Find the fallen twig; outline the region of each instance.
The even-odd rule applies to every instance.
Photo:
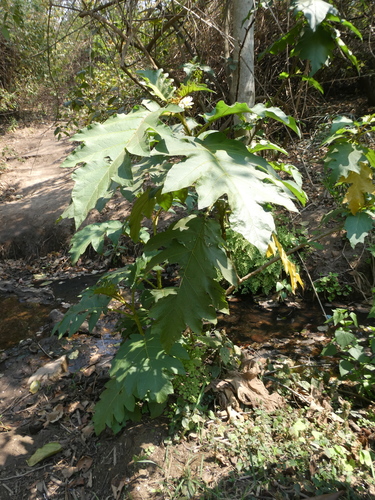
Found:
[[[38,470],[44,469],[44,468],[49,466],[50,465],[46,465],[36,468],[34,468],[21,474],[13,476],[2,478],[0,476],[0,481],[6,481],[19,478],[27,475],[33,473]]]

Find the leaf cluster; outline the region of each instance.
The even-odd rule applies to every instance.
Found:
[[[334,56],[334,51],[338,50],[341,56],[348,61],[359,71],[360,64],[357,58],[343,40],[341,31],[348,30],[362,41],[362,34],[352,23],[341,17],[337,9],[330,3],[323,0],[295,0],[290,7],[295,17],[295,22],[290,29],[277,40],[260,55],[260,60],[267,54],[277,55],[288,49],[288,57],[292,57],[295,61],[288,72],[283,72],[279,74],[280,79],[285,80],[293,78],[305,82],[323,94],[323,89],[321,85],[314,77],[318,70],[329,65]],[[300,68],[299,60],[309,61],[309,70]]]
[[[334,338],[322,351],[322,356],[340,356],[339,367],[340,376],[341,380],[349,381],[353,382],[356,389],[361,394],[365,394],[371,397],[374,395],[375,373],[375,329],[372,327],[363,328],[359,327],[357,318],[355,314],[344,309],[337,309],[333,311],[333,316],[328,321],[333,323],[336,328],[334,334]]]
[[[324,160],[327,173],[326,185],[342,206],[340,213],[344,220],[344,227],[351,245],[355,247],[357,243],[363,243],[366,237],[372,230],[374,226],[375,203],[375,186],[373,180],[373,174],[375,167],[375,150],[370,145],[369,140],[375,132],[375,115],[367,115],[358,120],[354,120],[346,116],[338,116],[333,120],[329,136],[323,141],[323,145],[328,145],[328,150]]]

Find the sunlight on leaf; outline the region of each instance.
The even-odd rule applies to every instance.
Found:
[[[360,173],[354,172],[350,172],[347,177],[341,177],[338,182],[351,184],[344,197],[343,202],[348,204],[353,215],[356,215],[358,211],[366,206],[366,200],[365,195],[370,194],[375,195],[375,186],[372,179],[372,172],[371,168],[363,164],[361,167]]]

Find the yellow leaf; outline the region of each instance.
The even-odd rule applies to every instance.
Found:
[[[293,294],[297,288],[299,282],[303,289],[304,285],[300,276],[296,269],[295,264],[290,261],[285,251],[280,243],[274,234],[272,236],[273,242],[271,242],[268,248],[267,252],[267,256],[275,255],[277,250],[279,254],[285,271],[289,276],[292,289]]]
[[[372,181],[372,172],[371,168],[362,164],[360,173],[354,172],[353,171],[346,177],[341,177],[337,183],[346,183],[351,184],[347,191],[343,200],[344,203],[348,203],[349,209],[354,216],[359,210],[365,206],[365,194],[375,194],[375,187]]]
[[[272,256],[272,255],[276,255],[277,250],[274,241],[271,241],[269,244],[266,254],[267,259],[268,258]]]

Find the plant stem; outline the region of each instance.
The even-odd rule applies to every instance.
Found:
[[[157,227],[159,219],[160,214],[162,210],[161,207],[157,212],[153,218],[153,235],[155,236],[157,233]],[[163,287],[162,284],[162,278],[161,271],[159,270],[156,271],[157,284],[156,288],[160,289]]]
[[[192,133],[186,121],[185,116],[181,113],[180,113],[176,115],[178,117],[182,124],[184,128],[185,132],[188,136],[192,136]]]

